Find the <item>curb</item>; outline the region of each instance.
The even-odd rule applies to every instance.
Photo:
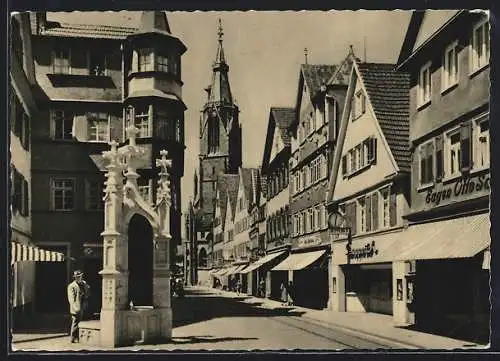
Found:
[[[314,323],[325,326],[328,325],[347,330],[351,332],[370,337],[391,342],[397,344],[419,349],[430,349],[426,346],[424,346],[414,343],[376,334],[337,323],[328,321],[319,320],[313,317],[307,316],[308,309],[302,308],[303,307],[292,306],[290,310],[304,311],[305,313],[300,318],[306,319],[312,323]],[[479,346],[475,344],[467,347],[467,344],[463,344],[459,346],[448,348],[434,348],[431,350],[444,350],[467,349],[473,349]],[[222,294],[233,298],[238,300],[238,296],[229,291],[225,291],[219,290]],[[253,296],[248,296],[256,300],[264,300],[270,303],[280,304],[279,301],[271,300],[266,298],[264,299],[256,298]]]

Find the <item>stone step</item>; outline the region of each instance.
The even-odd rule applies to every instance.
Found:
[[[81,321],[79,327],[79,340],[81,344],[96,346],[100,346],[100,334],[101,328],[99,320],[92,320],[88,321]]]

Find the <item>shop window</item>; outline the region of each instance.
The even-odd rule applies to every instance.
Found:
[[[418,83],[418,101],[417,103],[418,107],[422,106],[430,102],[431,98],[431,69],[430,71],[431,63],[429,62],[420,69]]]
[[[51,138],[59,140],[70,140],[74,137],[72,135],[73,119],[73,115],[67,111],[59,110],[51,110]]]
[[[490,164],[490,140],[489,125],[489,121],[488,117],[483,117],[475,122],[476,130],[475,150],[472,152],[477,155],[474,164],[475,168],[480,169],[489,168]]]
[[[88,140],[92,142],[109,142],[110,129],[109,114],[105,113],[87,113],[88,127],[89,127]]]
[[[477,24],[473,29],[472,40],[471,55],[471,59],[472,63],[471,66],[473,73],[489,64],[490,50],[490,26],[487,19]]]
[[[75,187],[75,183],[74,179],[69,179],[55,178],[51,180],[52,210],[57,211],[69,211],[74,209]]]
[[[419,146],[419,170],[420,186],[426,186],[432,184],[434,180],[434,142],[435,141],[431,140]]]
[[[459,42],[455,41],[447,47],[443,55],[442,64],[442,92],[457,84],[458,82],[458,43]]]
[[[106,55],[104,52],[95,50],[93,51],[89,51],[88,56],[88,63],[89,75],[98,76],[105,76],[106,74]]]
[[[71,74],[70,59],[70,48],[60,45],[54,49],[52,53],[52,57],[53,73],[56,74]]]
[[[89,210],[99,210],[103,209],[104,204],[103,199],[103,183],[99,181],[92,181],[86,180],[86,208]]]

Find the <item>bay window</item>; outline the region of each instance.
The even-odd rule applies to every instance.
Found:
[[[70,51],[69,47],[59,46],[55,48],[52,54],[52,60],[53,70],[54,74],[71,74],[70,59]]]
[[[73,114],[69,112],[62,110],[51,110],[50,114],[51,118],[51,136],[53,139],[64,140],[71,140],[73,136],[72,134],[73,122]]]
[[[154,69],[153,54],[153,49],[149,48],[143,48],[145,49],[140,49],[138,52],[138,71],[142,72],[147,71],[153,71]]]
[[[141,138],[149,137],[150,135],[150,129],[149,122],[150,124],[149,113],[149,106],[143,106],[135,109],[134,119],[134,123],[135,127],[139,129],[138,137]]]

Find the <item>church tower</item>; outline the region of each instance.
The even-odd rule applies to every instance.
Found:
[[[218,174],[231,173],[236,174],[242,162],[241,134],[241,126],[238,119],[239,113],[238,107],[235,103],[231,91],[228,75],[229,67],[226,61],[223,46],[223,31],[221,22],[219,18],[218,37],[218,46],[215,60],[212,66],[212,80],[210,85],[205,89],[207,93],[207,100],[202,110],[200,121],[200,145],[198,181],[197,197],[195,199],[195,206],[201,212],[197,229],[200,232],[211,232],[211,225],[214,209],[215,187]]]

